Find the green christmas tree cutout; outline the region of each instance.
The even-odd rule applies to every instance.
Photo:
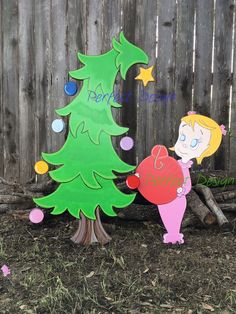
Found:
[[[78,58],[85,66],[69,73],[71,77],[84,82],[79,94],[65,107],[55,111],[61,116],[69,116],[69,132],[64,145],[59,151],[51,154],[42,153],[42,158],[51,165],[59,166],[58,168],[49,172],[50,177],[60,184],[56,191],[44,197],[34,199],[35,203],[44,208],[53,208],[52,214],[61,214],[66,211],[80,220],[79,228],[72,240],[77,243],[88,244],[97,241],[106,244],[110,239],[101,225],[99,209],[109,216],[117,216],[113,208],[125,208],[134,201],[135,194],[126,194],[120,191],[114,183],[117,173],[126,173],[132,171],[135,167],[122,161],[116,153],[112,143],[111,137],[121,135],[127,132],[128,128],[120,126],[113,119],[111,107],[122,107],[113,100],[108,103],[107,98],[113,91],[116,77],[119,71],[124,80],[128,69],[136,63],[148,64],[148,57],[144,51],[129,42],[121,31],[119,43],[116,39],[112,39],[113,49],[106,53],[96,56],[87,56],[79,53]],[[88,97],[90,92],[99,93],[103,94],[103,100],[98,103]]]

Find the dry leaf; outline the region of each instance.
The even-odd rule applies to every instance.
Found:
[[[211,305],[204,303],[202,303],[202,306],[203,308],[212,312],[214,311],[214,309]]]
[[[152,306],[154,305],[148,302],[141,302],[140,305],[147,306]]]
[[[173,306],[169,304],[161,304],[160,307],[164,308],[168,308],[169,309],[173,308]]]
[[[156,281],[151,281],[151,283],[155,288],[156,284]]]
[[[113,301],[113,299],[109,297],[106,297],[105,295],[105,299],[107,299],[109,301]]]
[[[96,272],[92,271],[87,275],[86,274],[86,278],[91,278],[95,273]]]

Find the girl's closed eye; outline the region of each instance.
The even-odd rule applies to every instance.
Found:
[[[185,134],[182,133],[179,138],[180,141],[185,141],[186,139],[186,138]]]
[[[193,139],[190,144],[191,149],[193,150],[197,149],[200,143],[201,143],[200,139]]]

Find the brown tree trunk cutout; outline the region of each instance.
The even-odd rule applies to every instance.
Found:
[[[103,227],[101,222],[99,209],[97,206],[96,211],[96,220],[91,220],[85,217],[83,213],[80,214],[81,218],[79,221],[79,226],[76,232],[71,238],[72,241],[77,244],[86,245],[90,245],[90,244],[98,242],[103,245],[107,244],[111,239],[111,238],[106,232]]]

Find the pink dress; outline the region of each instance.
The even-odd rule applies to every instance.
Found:
[[[189,170],[194,162],[188,161],[187,163],[183,163],[182,160],[178,160],[183,172],[184,178],[184,183],[182,187],[182,191],[178,189],[178,194],[177,198],[170,202],[162,205],[158,205],[159,212],[163,223],[167,231],[167,232],[163,237],[163,243],[184,243],[183,235],[180,231],[182,221],[186,208],[187,203],[186,200],[186,195],[190,192],[192,187],[190,174]]]

